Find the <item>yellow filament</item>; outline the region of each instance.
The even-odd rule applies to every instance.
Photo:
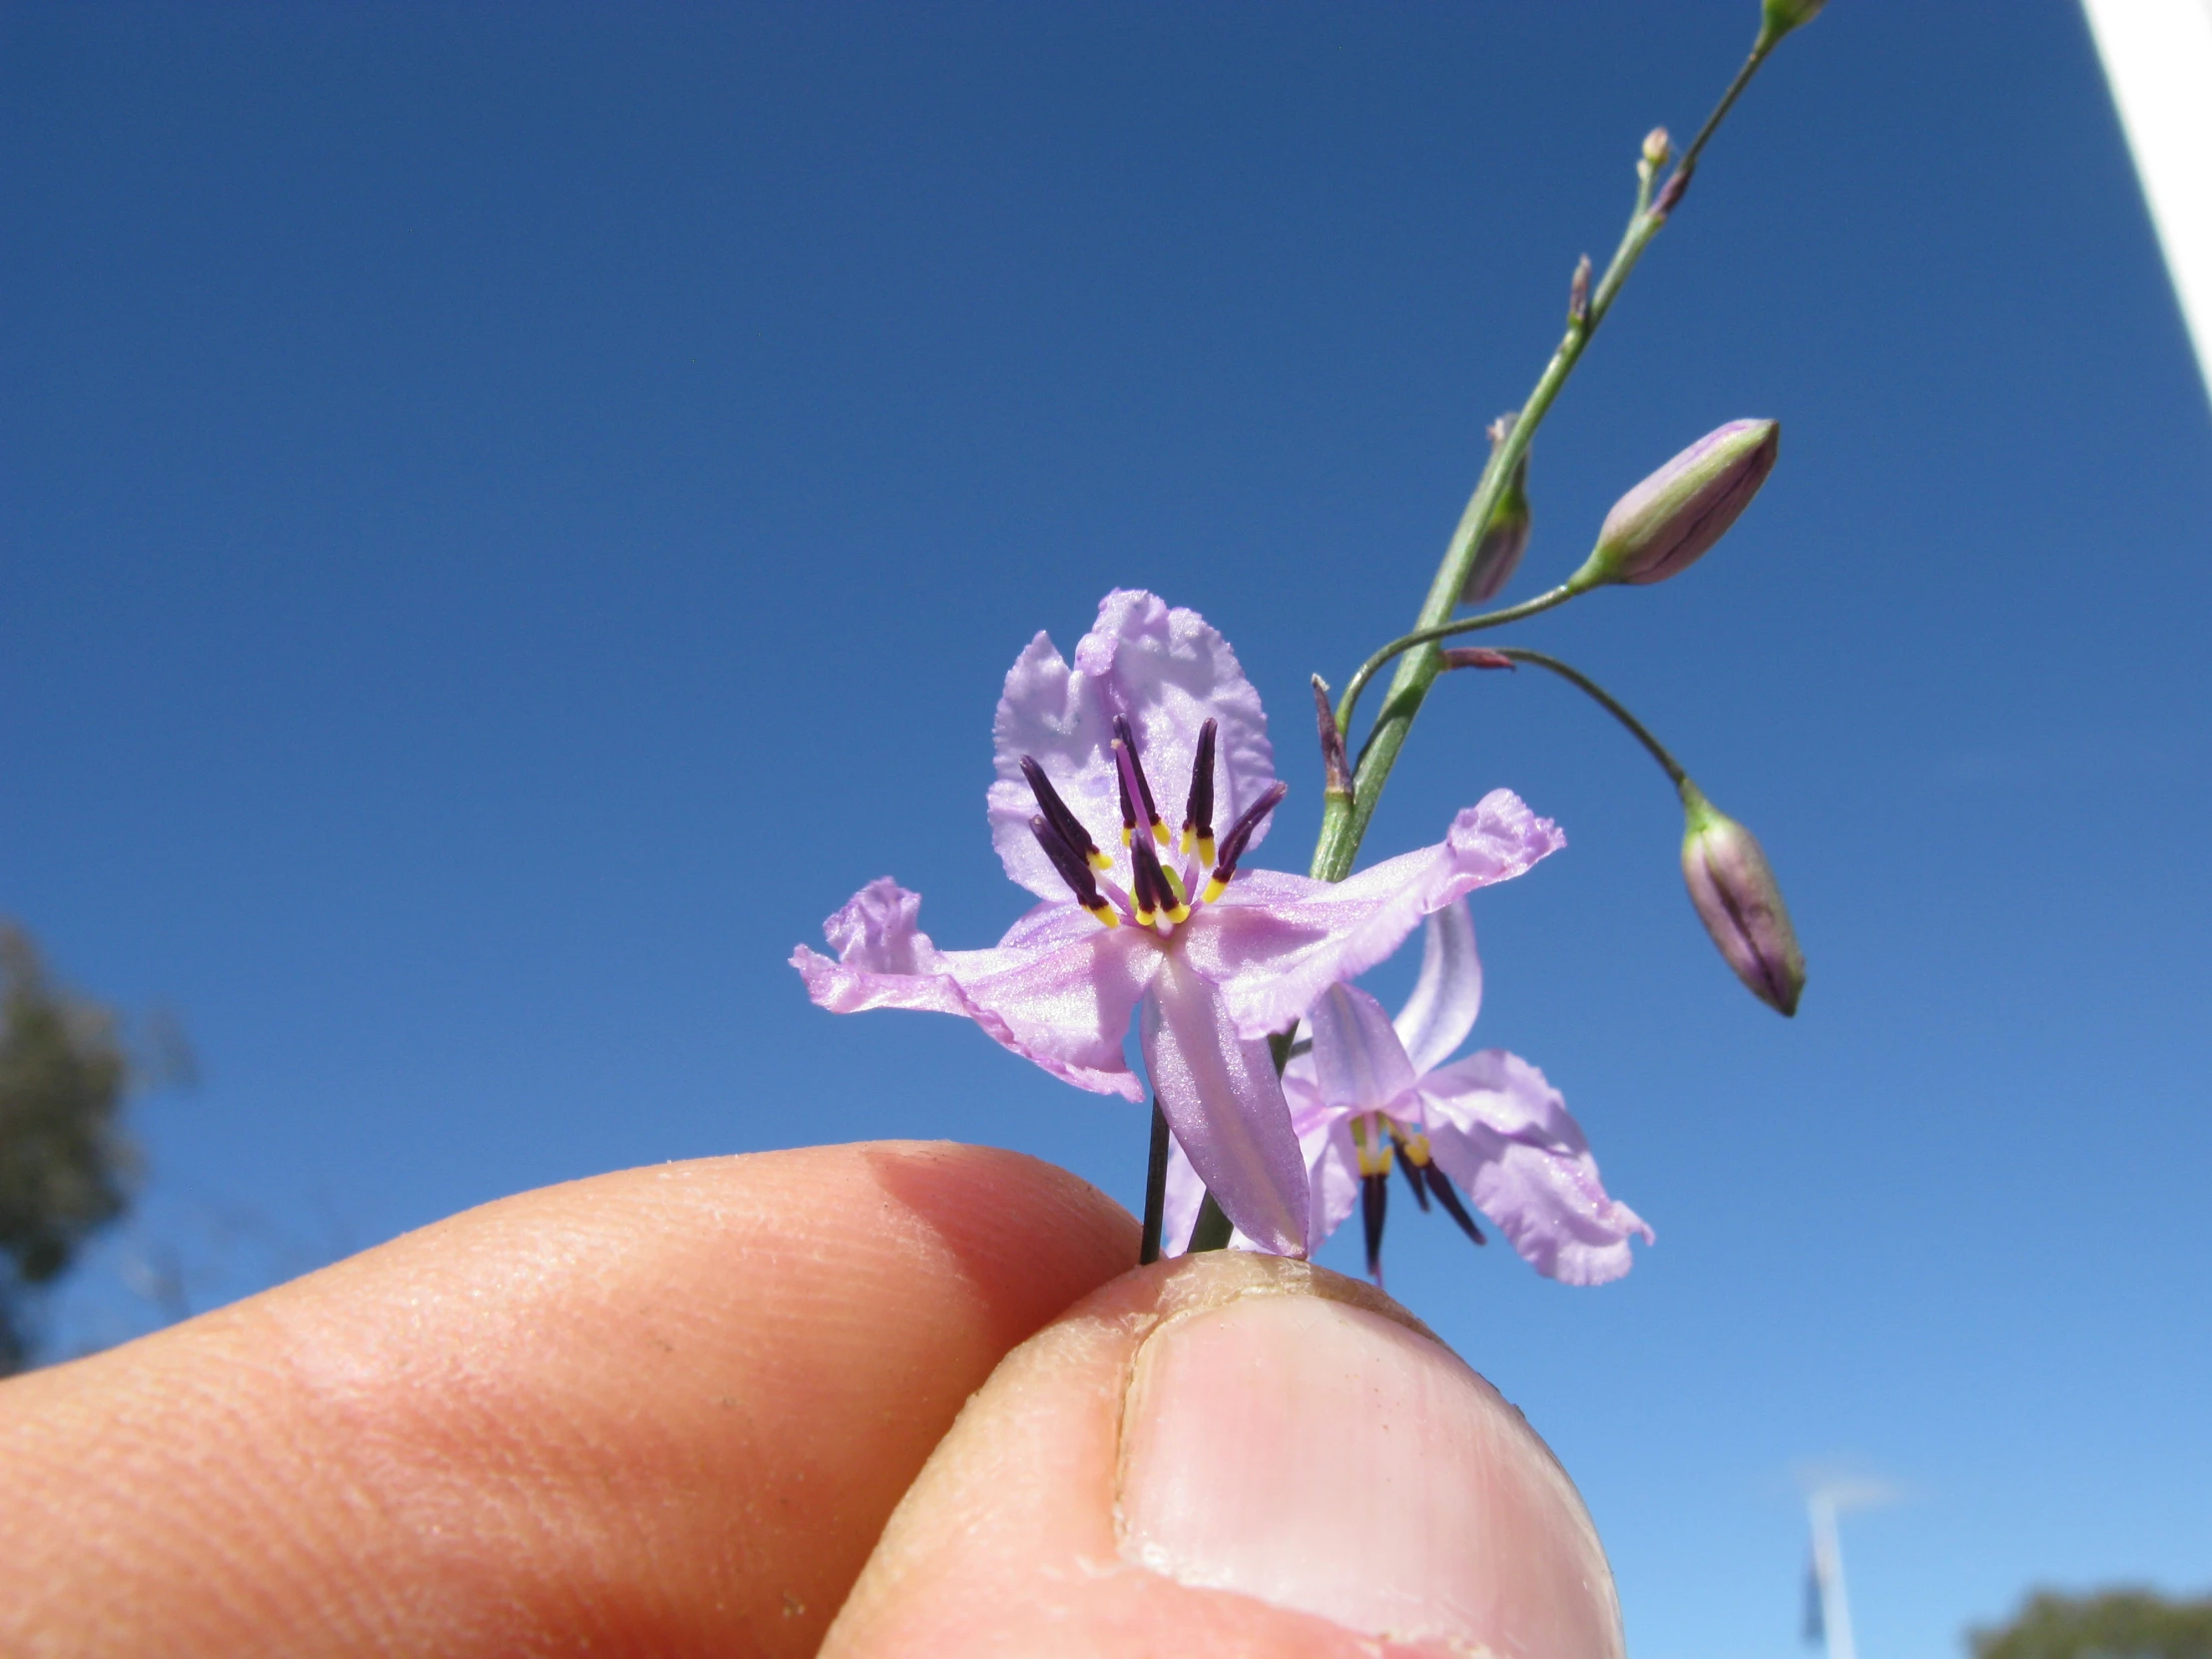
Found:
[[[1215,862],[1217,850],[1215,837],[1209,833],[1202,833],[1197,837],[1197,841],[1201,862],[1210,868]]]
[[[1118,915],[1105,900],[1101,899],[1086,906],[1100,923],[1110,929],[1118,927],[1120,923]]]
[[[1214,903],[1226,889],[1227,881],[1217,874],[1210,877],[1201,897],[1201,903]]]
[[[1172,836],[1163,822],[1156,818],[1151,823],[1152,833],[1157,844],[1163,847],[1170,845]]]
[[[1130,826],[1124,825],[1121,830],[1121,837],[1122,843],[1126,848],[1132,846],[1132,830]]]
[[[1087,859],[1092,868],[1099,871],[1110,871],[1113,866],[1113,861],[1109,855],[1100,850],[1094,848],[1087,855]]]

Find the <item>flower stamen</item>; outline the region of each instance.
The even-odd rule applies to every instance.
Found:
[[[1368,1269],[1371,1278],[1380,1289],[1382,1283],[1381,1252],[1386,1214],[1388,1186],[1386,1170],[1362,1177],[1362,1207]]]
[[[1222,841],[1202,902],[1212,903],[1217,899],[1235,874],[1238,860],[1247,849],[1259,826],[1288,795],[1288,785],[1278,780],[1240,817]]]
[[[1173,874],[1162,865],[1152,844],[1142,836],[1133,840],[1131,854],[1138,906],[1137,920],[1150,926],[1155,914],[1173,925],[1188,919],[1190,908]]]
[[[1477,1246],[1486,1245],[1486,1237],[1475,1223],[1442,1171],[1432,1163],[1420,1165],[1420,1172],[1430,1191],[1467,1237]]]
[[[1187,856],[1196,846],[1203,866],[1213,866],[1217,850],[1213,827],[1214,777],[1218,722],[1210,717],[1201,727],[1197,740],[1186,816],[1182,827],[1179,850]]]
[[[1140,760],[1132,731],[1125,717],[1116,716],[1113,723],[1117,761],[1126,756],[1126,765],[1118,765],[1122,791],[1121,801],[1124,823],[1123,834],[1125,845],[1131,842],[1136,822],[1136,806],[1140,803],[1155,843],[1164,847],[1170,843],[1170,835],[1158,811]]]
[[[1030,818],[1029,827],[1038,844],[1073,891],[1079,903],[1104,925],[1110,928],[1119,926],[1119,916],[1101,893],[1093,872],[1082,854],[1069,844],[1043,815]]]
[[[1084,826],[1055,790],[1039,763],[1032,756],[1023,755],[1019,764],[1044,817],[1066,844],[1083,858],[1094,870],[1105,871],[1112,868],[1112,859],[1100,850]]]

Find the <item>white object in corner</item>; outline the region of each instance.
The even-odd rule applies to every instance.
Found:
[[[2212,0],[2082,0],[2089,21],[2208,391],[2212,396]]]

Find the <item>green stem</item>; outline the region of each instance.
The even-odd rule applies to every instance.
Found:
[[[1207,1191],[1196,1219],[1188,1249],[1189,1254],[1228,1249],[1235,1228],[1212,1193]]]
[[[1571,316],[1564,334],[1504,440],[1493,451],[1444,554],[1409,637],[1429,635],[1407,647],[1361,757],[1352,801],[1325,816],[1310,873],[1323,880],[1341,880],[1351,869],[1385,783],[1421,705],[1442,666],[1433,631],[1445,627],[1465,585],[1482,531],[1534,434],[1644,251],[1667,221],[1659,206],[1646,208],[1641,187],[1637,207],[1583,316]],[[1678,200],[1699,155],[1772,48],[1763,34],[1657,198],[1669,208]],[[1529,605],[1542,610],[1573,596],[1569,589],[1556,589]],[[1499,623],[1477,618],[1472,623],[1493,627]]]
[[[1573,684],[1601,706],[1639,742],[1666,773],[1679,792],[1689,783],[1687,774],[1671,754],[1632,713],[1594,681],[1566,663],[1539,652],[1515,647],[1492,647],[1496,654],[1511,660],[1541,667]]]
[[[1526,602],[1504,609],[1407,633],[1377,651],[1351,679],[1335,713],[1341,731],[1347,727],[1362,692],[1381,668],[1407,650],[1460,634],[1505,625],[1552,609],[1582,591],[1563,584]],[[1376,738],[1372,732],[1367,746],[1363,746],[1362,761]]]

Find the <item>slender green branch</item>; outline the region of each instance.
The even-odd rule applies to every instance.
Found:
[[[1362,692],[1380,669],[1406,650],[1464,633],[1509,624],[1553,608],[1576,595],[1577,591],[1563,584],[1526,602],[1504,609],[1408,633],[1378,650],[1351,679],[1335,713],[1340,731],[1347,728]]]
[[[1688,781],[1688,775],[1671,754],[1635,716],[1598,684],[1568,664],[1540,652],[1514,647],[1489,647],[1497,656],[1543,668],[1573,684],[1607,711],[1639,742],[1666,773],[1679,791]]]
[[[1763,35],[1650,208],[1644,207],[1644,186],[1619,246],[1589,301],[1587,314],[1571,314],[1565,332],[1505,438],[1494,450],[1452,536],[1415,623],[1414,635],[1445,626],[1458,602],[1483,531],[1531,439],[1641,256],[1680,197],[1699,155],[1774,44]],[[1338,880],[1349,874],[1383,787],[1428,690],[1442,667],[1432,638],[1406,650],[1357,768],[1353,800],[1347,810],[1326,814],[1310,872],[1319,879]]]
[[[1779,39],[1763,29],[1749,56],[1702,127],[1682,154],[1669,180],[1665,194],[1671,197],[1670,205],[1679,201],[1705,147]]]

